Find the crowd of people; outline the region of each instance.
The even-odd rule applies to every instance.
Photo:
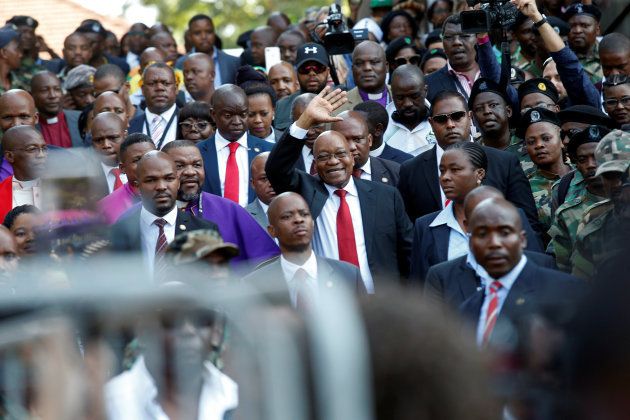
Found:
[[[625,369],[623,328],[601,335],[620,347],[599,372],[592,355],[608,345],[600,337],[594,345],[592,332],[608,320],[624,321],[623,276],[630,234],[630,39],[626,33],[603,31],[598,1],[509,0],[517,16],[505,30],[509,52],[500,50],[505,28],[470,31],[466,13],[480,10],[460,1],[350,0],[345,26],[367,31],[348,54],[330,54],[328,7],[309,8],[296,23],[280,12],[270,13],[266,24],[239,35],[240,56],[225,53],[211,16],[200,14],[189,19],[182,49],[167,25],[134,23],[120,40],[96,20],[81,21],[60,46],[48,47],[33,16],[13,16],[0,30],[0,291],[9,297],[26,293],[21,279],[36,262],[63,272],[66,264],[87,264],[98,259],[137,256],[136,281],[160,288],[195,290],[202,286],[245,285],[302,319],[321,311],[330,290],[348,291],[361,305],[366,323],[394,341],[389,351],[402,354],[396,361],[371,330],[365,343],[371,349],[377,418],[449,418],[449,412],[476,418],[623,418],[624,400],[604,391],[628,377],[615,376],[615,361]],[[169,328],[166,340],[186,357],[169,354],[184,380],[176,381],[161,370],[160,345],[140,330],[125,339],[118,370],[113,368],[104,389],[104,410],[111,419],[239,418],[240,385],[219,362],[223,348],[211,339],[230,326],[215,313],[208,326],[192,316]],[[470,403],[470,413],[454,402],[458,389],[472,399],[480,383],[445,373],[458,368],[457,346],[471,345],[491,361],[461,359],[463,372],[486,366],[492,403]],[[400,308],[435,304],[418,326],[383,303],[383,296],[401,298]],[[461,325],[461,337],[440,336],[439,319],[444,310],[444,326]],[[414,379],[413,369],[433,371],[454,381],[449,390],[424,371]],[[425,359],[425,345],[453,360]],[[618,298],[608,308],[600,296],[605,288]],[[1,399],[0,414],[9,415],[12,401]],[[380,311],[397,325],[387,325],[371,311]],[[423,334],[448,348],[425,343]],[[398,287],[408,296],[387,294]],[[281,60],[270,61],[277,46]]]

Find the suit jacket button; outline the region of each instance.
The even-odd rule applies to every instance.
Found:
[[[380,180],[384,183],[388,183],[389,181],[387,177],[384,177]]]
[[[179,227],[180,230],[184,231],[186,230],[186,226],[184,224],[180,224]]]
[[[261,150],[257,147],[255,147],[254,150],[256,153],[259,153],[260,151]]]

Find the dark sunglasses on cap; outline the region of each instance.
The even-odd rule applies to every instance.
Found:
[[[457,111],[449,114],[442,114],[436,115],[431,117],[432,121],[433,121],[439,124],[445,124],[448,120],[452,120],[454,122],[458,122],[463,119],[466,115],[466,111]]]
[[[398,67],[407,64],[413,64],[411,65],[419,66],[421,61],[421,57],[418,55],[413,55],[415,56],[405,57],[400,57],[394,60],[394,63],[396,67]]]
[[[316,73],[317,74],[323,73],[327,68],[327,67],[321,64],[308,64],[310,65],[305,65],[298,68],[298,73],[303,75],[307,75],[308,74],[312,71]]]

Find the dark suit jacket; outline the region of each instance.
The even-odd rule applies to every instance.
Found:
[[[287,131],[292,122],[291,113],[291,109],[293,101],[296,97],[303,93],[300,89],[292,94],[279,100],[276,104],[274,122],[274,128]]]
[[[146,114],[142,110],[138,109],[133,118],[129,122],[128,134],[138,133],[142,133],[145,126]],[[178,121],[179,108],[176,108],[175,113],[175,118],[172,123],[177,127]],[[163,147],[166,143],[162,144],[162,148]]]
[[[206,175],[202,189],[207,192],[220,196],[222,196],[221,189],[218,166],[215,139],[215,134],[209,138],[197,144],[203,158],[204,163],[205,175]],[[257,137],[247,134],[248,153],[249,163],[246,169],[249,178],[249,165],[256,155],[273,149],[274,145]],[[255,193],[250,183],[248,202],[253,201],[256,197]]]
[[[401,165],[398,188],[403,198],[407,212],[411,220],[442,209],[437,163],[436,147],[434,147],[406,162]],[[533,229],[538,233],[542,229],[538,221],[536,206],[533,197],[529,183],[523,172],[516,156],[511,153],[483,146],[488,162],[488,168],[484,184],[495,187],[503,193],[506,199],[524,211]]]
[[[372,181],[394,187],[398,186],[400,165],[401,164],[378,157],[370,157]]]
[[[426,77],[427,94],[426,99],[433,104],[433,100],[438,93],[442,91],[453,91],[458,92],[457,85],[455,79],[455,77],[448,73],[448,67],[446,64],[445,66]]]
[[[431,299],[445,303],[451,308],[456,310],[464,301],[477,292],[481,286],[481,282],[474,270],[466,263],[467,256],[463,256],[458,258],[440,263],[429,268],[424,286],[424,291],[426,296]],[[557,269],[554,259],[550,255],[537,252],[523,251],[529,261],[539,266],[553,270]]]
[[[424,283],[428,271],[430,267],[448,260],[448,249],[450,234],[450,228],[445,225],[430,227],[430,225],[438,215],[440,211],[435,212],[416,219],[414,226],[414,233],[412,246],[410,278],[411,282],[415,282]],[[544,250],[537,236],[533,231],[527,220],[526,216],[522,210],[518,209],[521,217],[522,225],[528,239],[533,237],[533,240],[528,240],[526,249],[533,252],[540,253],[544,253]]]
[[[279,304],[291,304],[289,290],[285,280],[280,261],[280,257],[277,257],[262,264],[254,271],[242,279],[242,281],[262,292],[273,302]],[[361,295],[366,294],[366,291],[358,267],[348,263],[317,256],[318,285],[322,288],[335,288],[344,287]]]
[[[386,144],[385,145],[382,152],[380,158],[396,162],[402,165],[404,162],[413,158],[413,155],[407,153]]]
[[[377,288],[379,280],[384,281],[389,276],[396,278],[400,276],[407,277],[409,270],[409,255],[411,244],[412,225],[405,213],[402,199],[396,189],[386,185],[354,178],[360,202],[367,255],[371,273]],[[314,220],[319,216],[329,195],[328,191],[320,179],[300,170],[295,169],[294,165],[301,152],[304,142],[292,137],[287,130],[284,135],[271,152],[266,165],[266,173],[277,194],[289,191],[299,192],[308,204]]]
[[[495,343],[502,340],[497,331],[520,330],[523,321],[544,309],[553,308],[555,317],[561,317],[560,313],[575,307],[575,305],[583,286],[576,278],[565,273],[544,268],[528,261],[522,271],[513,284],[499,313],[490,341]],[[481,289],[469,297],[459,308],[461,313],[473,328],[477,326],[486,290]]]
[[[239,58],[230,55],[224,52],[220,49],[217,49],[217,59],[219,64],[219,68],[221,79],[222,84],[234,84],[235,80],[236,72],[240,66],[240,62]],[[181,69],[183,68],[183,64],[188,55],[179,57],[176,63],[176,68]]]
[[[140,225],[140,213],[143,206],[138,206],[137,208],[125,213],[121,217],[115,224],[111,226],[110,233],[111,249],[116,252],[140,252],[142,249]],[[185,212],[178,211],[175,225],[176,229],[175,236],[185,231],[189,231],[203,229],[210,229],[218,231],[218,226],[214,223],[197,217]]]

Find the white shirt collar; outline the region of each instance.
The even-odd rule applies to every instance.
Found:
[[[154,221],[160,217],[155,215],[149,211],[143,206],[141,210],[140,218],[143,223],[148,226],[152,225]],[[164,219],[169,225],[173,226],[175,225],[178,212],[176,204],[171,211],[165,215],[160,218]]]
[[[450,228],[459,232],[465,236],[466,234],[462,229],[457,220],[454,214],[454,206],[452,200],[437,216],[431,223],[429,226],[432,227],[436,227],[442,225],[446,225]]]
[[[257,199],[259,203],[259,204],[265,213],[266,214],[267,214],[269,206],[263,202],[258,198]]]
[[[156,114],[152,113],[148,108],[148,106],[145,110],[145,114],[146,120],[150,124],[151,124],[154,118],[158,115],[162,117],[165,121],[167,123],[173,115],[173,114],[176,110],[176,104],[173,104],[169,109],[164,112],[160,114]]]
[[[372,174],[371,167],[371,158],[368,158],[368,159],[364,165],[360,169],[364,171],[366,173],[370,175]]]
[[[217,150],[218,151],[228,146],[231,142],[227,140],[222,136],[218,130],[217,129],[215,136],[215,142]],[[248,149],[247,138],[247,132],[243,132],[245,133],[236,141],[247,150]]]
[[[292,282],[294,277],[297,270],[301,268],[305,270],[309,277],[313,279],[317,279],[317,260],[314,252],[311,250],[311,254],[304,264],[298,265],[289,261],[282,255],[280,257],[280,262],[283,273],[287,282]]]
[[[276,138],[274,129],[275,128],[271,127],[271,131],[270,135],[263,139],[264,140],[271,143],[275,143],[276,142]]]
[[[358,196],[358,194],[354,180],[351,176],[349,181],[343,189],[347,192],[347,194],[355,196]],[[324,183],[324,185],[329,192],[329,196],[332,196],[334,193],[338,188]]]
[[[501,284],[503,289],[509,292],[512,286],[522,271],[527,262],[527,257],[523,254],[520,260],[516,266],[509,272],[502,277],[497,279]],[[495,279],[492,279],[489,275],[486,279],[486,288],[489,288],[492,283]],[[486,294],[490,291],[486,290]]]
[[[386,143],[383,141],[381,145],[377,148],[369,152],[370,156],[374,157],[378,157],[383,153],[384,149]]]

